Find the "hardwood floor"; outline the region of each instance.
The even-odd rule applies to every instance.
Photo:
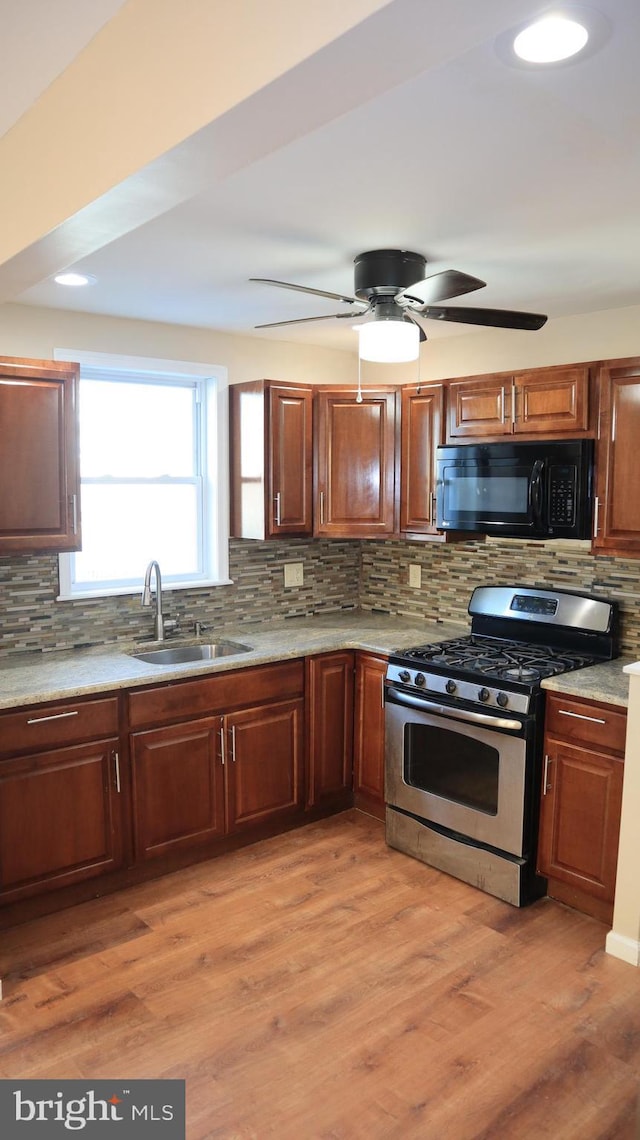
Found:
[[[539,1140],[629,1140],[636,1135],[636,1106],[640,1068],[640,971],[604,954],[606,927],[547,899],[519,911],[385,847],[383,824],[356,812],[348,812],[189,869],[3,932],[0,957],[5,999],[0,1006],[0,1078],[186,1078],[188,1140],[414,1140]]]

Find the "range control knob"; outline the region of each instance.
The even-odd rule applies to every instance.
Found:
[[[446,681],[445,689],[447,693],[452,694],[456,692],[457,688],[456,682],[450,679]]]
[[[490,691],[484,687],[479,690],[477,695],[479,700],[482,702],[487,702],[490,697]]]
[[[414,681],[416,685],[420,687],[424,687],[426,683],[426,679],[424,673],[418,672],[415,676]]]
[[[401,682],[405,683],[409,683],[411,679],[411,676],[409,671],[405,669],[401,669],[398,675]]]
[[[499,692],[496,699],[499,706],[503,708],[507,706],[509,699],[507,693],[503,692]]]

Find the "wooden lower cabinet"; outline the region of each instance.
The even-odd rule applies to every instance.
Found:
[[[383,685],[387,667],[387,658],[359,651],[356,656],[354,723],[354,801],[355,807],[379,819],[385,819],[384,785],[384,746],[385,740],[384,689]]]
[[[227,718],[226,730],[228,743],[226,768],[227,782],[227,825],[229,831],[238,832],[294,813],[303,807],[304,700],[298,699],[237,713]]]
[[[5,904],[111,872],[123,865],[123,819],[120,794],[119,741],[114,738],[0,760],[0,901]]]
[[[229,715],[197,719],[131,735],[131,747],[135,853],[137,859],[147,859],[192,847],[200,847],[226,835],[270,822],[302,809],[302,759],[304,702],[301,698],[243,710]]]
[[[548,895],[609,923],[612,917],[616,875],[624,766],[625,711],[615,707],[553,696],[548,697],[538,859],[538,872],[548,877]]]
[[[220,758],[221,716],[190,721],[130,735],[134,824],[134,849],[136,859],[146,859],[190,846],[196,846],[223,835],[225,830],[224,791],[224,771]]]
[[[307,730],[308,776],[307,807],[333,806],[337,808],[350,806],[353,801],[353,724],[354,656],[353,651],[340,651],[307,658]]]

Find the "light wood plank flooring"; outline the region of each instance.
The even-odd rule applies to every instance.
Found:
[[[640,972],[604,954],[605,926],[547,899],[519,911],[385,847],[383,824],[355,812],[349,812],[147,884],[13,928],[0,935],[0,973],[5,979],[5,999],[0,1006],[0,1078],[186,1078],[188,1140],[414,1140],[540,1140],[629,1140],[636,1137],[636,1105],[640,1072]]]

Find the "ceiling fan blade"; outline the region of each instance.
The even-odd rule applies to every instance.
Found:
[[[317,289],[271,279],[257,278],[250,278],[249,281],[253,283],[262,283],[274,286],[293,290],[304,293],[344,302],[349,304],[362,305],[367,308],[368,304],[355,297]]]
[[[507,310],[460,307],[434,307],[430,306],[422,310],[420,315],[429,319],[439,320],[485,326],[529,330],[539,330],[548,320],[546,315]]]
[[[307,317],[261,324],[254,326],[256,328],[266,328],[325,320],[344,319],[350,319],[352,320],[360,318],[364,315],[364,311],[358,310],[354,312],[343,312],[325,315]]]
[[[427,334],[422,323],[413,311],[408,310],[405,319],[410,319],[419,328],[419,341],[421,343],[427,340]]]
[[[395,297],[395,301],[402,307],[421,307],[459,296],[486,286],[485,282],[462,272],[451,270],[446,270],[428,277],[409,286]]]

